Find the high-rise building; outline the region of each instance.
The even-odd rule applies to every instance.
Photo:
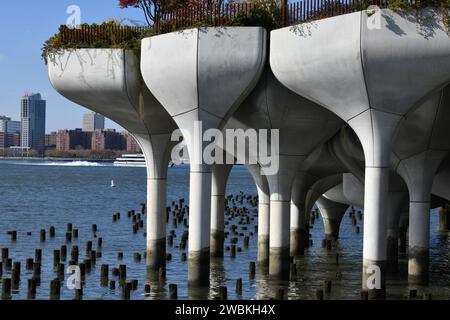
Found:
[[[35,94],[29,94],[27,92],[21,100],[21,116],[22,120],[21,127],[21,147],[33,149],[37,151],[41,156],[44,152],[45,148],[45,134],[46,112],[46,101],[41,99],[41,95],[39,93]]]
[[[16,133],[20,133],[21,129],[21,122],[19,121],[15,121],[11,120],[11,118],[3,116],[0,116],[0,132],[3,133],[12,133],[10,134]]]
[[[59,130],[56,136],[56,150],[61,151],[66,151],[79,149],[79,148],[87,150],[87,149],[91,149],[91,145],[92,133],[90,132],[85,132],[80,129],[73,130]]]
[[[100,114],[93,112],[85,114],[84,113],[83,120],[83,131],[88,132],[93,132],[96,130],[104,130],[105,126],[105,117]]]

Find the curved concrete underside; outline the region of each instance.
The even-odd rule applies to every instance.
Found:
[[[273,75],[268,66],[264,71],[260,81],[252,92],[233,115],[226,125],[226,129],[279,129],[279,168],[276,174],[266,172],[266,176],[270,194],[270,251],[269,272],[272,277],[285,279],[289,278],[290,236],[290,208],[292,184],[295,177],[292,173],[297,171],[305,160],[316,147],[323,143],[335,134],[342,124],[341,120],[328,111],[312,102],[299,96],[286,88]]]
[[[187,145],[191,167],[190,181],[189,250],[189,283],[195,286],[209,285],[211,184],[211,167],[203,162],[203,153],[206,143],[203,139],[203,133],[210,128],[221,129],[225,124],[231,115],[251,91],[259,80],[266,59],[266,30],[260,27],[232,27],[228,28],[198,28],[154,36],[142,40],[141,69],[144,80],[150,90],[167,111],[180,128]]]
[[[407,18],[385,8],[380,15],[381,21],[380,28],[368,28],[368,14],[364,11],[316,21],[308,34],[295,31],[306,26],[302,25],[272,31],[270,61],[274,74],[282,83],[295,92],[316,102],[337,114],[352,127],[363,145],[365,160],[365,204],[363,288],[368,290],[371,297],[385,297],[386,230],[387,220],[386,202],[388,191],[390,148],[397,126],[404,116],[432,94],[450,82],[450,42],[443,23],[438,16],[420,22],[433,31],[432,38],[419,33],[417,26],[418,22],[414,15]],[[373,268],[381,271],[379,287],[373,288],[368,282]],[[423,10],[422,15],[428,16],[429,10]]]
[[[431,34],[426,37],[418,31],[414,16],[404,17],[389,10],[382,10],[380,30],[367,30],[367,13],[359,12],[313,22],[309,36],[299,31],[304,25],[272,31],[270,51],[270,68],[266,63],[266,32],[263,28],[243,27],[194,29],[143,39],[141,66],[131,52],[118,49],[83,49],[66,51],[49,60],[49,77],[55,89],[70,100],[102,114],[123,126],[136,137],[146,156],[148,171],[148,216],[147,241],[149,265],[157,268],[164,265],[166,221],[165,217],[167,164],[172,146],[170,135],[179,126],[187,143],[191,164],[189,234],[189,282],[206,286],[209,280],[209,254],[223,256],[223,217],[226,182],[231,166],[206,166],[201,159],[205,144],[194,135],[196,121],[202,121],[201,135],[209,128],[228,129],[280,129],[278,174],[261,175],[266,169],[258,164],[247,165],[257,185],[259,201],[258,261],[263,265],[269,263],[270,276],[285,279],[289,276],[289,256],[302,255],[309,235],[308,216],[316,201],[324,216],[332,220],[327,229],[330,237],[337,238],[341,214],[347,205],[365,207],[363,288],[373,297],[385,296],[385,267],[397,266],[399,238],[401,249],[409,220],[409,273],[411,281],[421,281],[428,276],[429,210],[435,205],[442,205],[443,198],[450,199],[450,162],[448,154],[450,143],[446,129],[450,114],[450,44],[441,20],[431,19],[424,26]],[[381,287],[372,289],[366,283],[373,266],[380,269]],[[198,150],[193,147],[196,142],[202,147]],[[140,71],[147,85],[142,83]]]
[[[136,139],[144,153],[147,164],[147,205],[147,260],[149,267],[156,269],[165,265],[166,205],[167,169],[170,157],[170,150],[173,145],[170,141],[170,136],[176,126],[167,113],[143,84],[141,79],[138,62],[133,52],[120,49],[79,49],[65,51],[49,60],[48,70],[50,82],[57,91],[68,99],[89,109],[104,115],[127,129]]]

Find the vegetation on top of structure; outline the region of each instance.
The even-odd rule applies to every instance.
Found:
[[[383,8],[388,8],[400,13],[414,15],[421,27],[427,24],[425,19],[434,18],[439,14],[447,31],[450,35],[449,20],[450,0],[304,0],[294,3],[288,3],[283,0],[116,0],[121,8],[136,8],[142,11],[146,22],[146,26],[126,26],[117,21],[112,20],[99,24],[90,25],[86,24],[72,28],[68,26],[61,26],[58,33],[45,42],[42,51],[42,56],[45,61],[63,50],[85,48],[119,48],[132,50],[140,57],[140,43],[143,38],[155,35],[197,27],[230,26],[261,26],[270,31],[278,28],[325,18],[347,13],[364,10],[373,5]],[[422,17],[421,9],[432,8],[426,17]]]

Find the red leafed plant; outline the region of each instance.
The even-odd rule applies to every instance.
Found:
[[[187,8],[195,8],[195,10],[209,12],[211,7],[215,6],[220,7],[225,3],[232,4],[236,0],[119,0],[119,7],[123,9],[128,8],[136,8],[141,9],[144,13],[145,18],[148,25],[151,26],[161,19],[161,15],[168,13],[173,13],[180,9]]]
[[[127,8],[138,8],[143,11],[148,25],[154,25],[156,21],[158,21],[160,17],[163,13],[171,12],[184,6],[188,6],[194,3],[199,3],[204,1],[202,0],[119,0],[119,7],[124,9]]]

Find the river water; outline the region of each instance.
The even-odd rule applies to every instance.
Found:
[[[343,219],[339,243],[330,252],[322,248],[323,226],[320,217],[311,229],[313,245],[305,254],[304,258],[297,262],[297,275],[288,283],[270,283],[263,271],[253,278],[249,276],[249,262],[256,261],[257,236],[251,237],[249,248],[245,248],[233,259],[227,251],[224,258],[211,262],[211,290],[189,290],[187,284],[187,263],[180,260],[182,250],[176,247],[183,231],[183,224],[175,228],[169,222],[168,231],[175,230],[178,237],[175,241],[175,247],[167,247],[173,258],[167,265],[167,278],[165,282],[155,281],[153,276],[147,272],[144,258],[140,263],[133,260],[133,253],[145,253],[144,229],[133,235],[131,222],[126,213],[130,210],[140,211],[140,204],[146,200],[146,171],[142,168],[117,168],[107,164],[80,162],[67,163],[30,161],[0,161],[0,248],[9,248],[11,258],[22,263],[20,289],[14,292],[12,299],[27,299],[27,281],[33,273],[25,270],[25,259],[34,257],[34,250],[40,247],[43,251],[41,285],[37,290],[37,299],[49,299],[49,282],[57,276],[53,267],[53,250],[58,249],[65,243],[66,225],[71,222],[79,232],[79,237],[68,244],[68,257],[72,245],[79,245],[81,258],[88,240],[92,240],[96,250],[96,241],[91,230],[92,223],[98,225],[97,237],[103,237],[102,257],[97,260],[96,267],[86,275],[83,298],[91,300],[102,299],[121,299],[121,289],[113,290],[100,286],[100,264],[108,264],[111,268],[127,264],[127,279],[137,279],[139,284],[138,289],[132,292],[131,299],[138,300],[167,298],[169,284],[177,284],[179,299],[214,298],[217,294],[219,286],[228,286],[228,299],[267,299],[275,296],[280,287],[287,289],[289,299],[314,299],[316,289],[322,288],[325,280],[332,280],[332,292],[325,299],[360,299],[363,221],[358,221],[362,233],[356,234],[347,214]],[[450,266],[448,237],[438,234],[438,213],[433,211],[431,216],[430,283],[425,287],[417,287],[419,295],[423,292],[431,293],[434,299],[450,299]],[[189,168],[185,165],[169,169],[168,186],[168,204],[181,198],[189,199]],[[236,194],[240,192],[256,196],[256,189],[251,176],[245,167],[239,166],[233,169],[228,183],[227,194]],[[397,275],[389,276],[387,294],[390,299],[403,299],[408,294],[406,257],[401,256],[400,271]],[[56,237],[43,243],[39,242],[39,230],[44,229],[48,231],[50,226],[56,226]],[[73,299],[74,292],[63,286],[61,292],[61,299]],[[235,292],[235,283],[238,278],[243,279],[243,293],[238,296]],[[8,230],[18,230],[17,242],[11,242]],[[144,296],[144,286],[147,282],[152,285],[151,296]],[[121,212],[121,221],[112,223],[113,212]],[[124,260],[118,261],[118,252],[124,252]],[[335,262],[336,251],[340,256],[339,266]],[[115,181],[117,188],[110,188],[111,179]],[[11,277],[5,269],[2,278]]]

